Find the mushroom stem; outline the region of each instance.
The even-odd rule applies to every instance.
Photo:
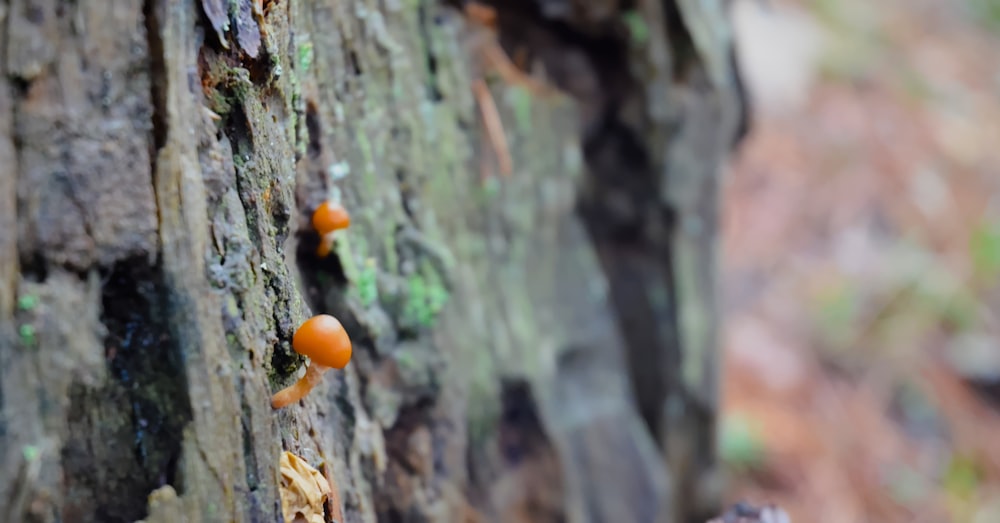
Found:
[[[332,233],[328,233],[320,236],[320,243],[317,249],[317,256],[321,258],[325,258],[331,251],[333,246],[334,241],[334,237]]]
[[[305,375],[294,384],[274,394],[271,400],[271,405],[273,409],[279,409],[291,404],[297,402],[307,395],[320,381],[324,372],[329,368],[311,362],[307,368]]]

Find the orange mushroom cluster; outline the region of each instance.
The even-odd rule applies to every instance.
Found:
[[[320,381],[324,372],[331,368],[343,369],[349,362],[352,355],[352,343],[342,324],[333,316],[321,314],[311,318],[302,324],[293,335],[292,346],[296,352],[310,359],[305,375],[294,384],[274,394],[271,400],[272,408],[279,409],[298,401],[307,395]]]
[[[320,244],[317,250],[318,257],[326,257],[331,251],[334,239],[333,233],[338,230],[349,228],[351,222],[349,212],[341,205],[332,201],[325,201],[315,210],[312,216],[312,224],[320,236]]]

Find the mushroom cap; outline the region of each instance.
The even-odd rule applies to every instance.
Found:
[[[326,367],[342,369],[349,363],[352,355],[352,343],[346,331],[341,324],[335,317],[324,314],[320,314],[313,317],[302,324],[294,333],[292,343],[293,349],[298,353],[308,357],[316,364]]]
[[[350,224],[350,215],[344,207],[336,203],[329,201],[324,201],[314,212],[312,218],[313,227],[321,234],[326,234],[341,229],[347,228]]]

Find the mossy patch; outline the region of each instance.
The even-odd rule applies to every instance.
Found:
[[[378,267],[375,258],[368,258],[366,261],[359,274],[354,289],[357,294],[359,299],[364,307],[369,307],[375,303],[378,299],[378,288],[377,283]]]
[[[29,323],[21,324],[18,330],[21,343],[24,346],[33,348],[38,344],[36,327]]]
[[[234,106],[241,104],[253,93],[255,88],[251,78],[249,70],[241,67],[232,67],[220,58],[210,58],[208,68],[202,80],[204,92],[210,109],[221,116],[225,116],[232,112]]]
[[[19,298],[17,304],[18,309],[22,311],[31,311],[35,309],[38,304],[38,298],[36,295],[28,294]]]
[[[449,294],[433,271],[430,275],[413,274],[408,279],[407,299],[403,311],[403,322],[410,324],[415,324],[426,327],[432,326],[437,315],[448,301]]]
[[[313,44],[310,42],[305,42],[298,47],[298,67],[301,72],[307,72],[313,63],[314,55]]]

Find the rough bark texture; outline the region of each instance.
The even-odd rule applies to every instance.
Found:
[[[0,97],[0,521],[274,521],[281,520],[277,474],[280,451],[288,449],[326,472],[339,491],[326,519],[350,521],[701,521],[714,508],[719,484],[713,456],[716,398],[714,249],[717,174],[742,124],[740,90],[732,64],[724,2],[516,0],[497,4],[499,42],[545,72],[564,94],[545,98],[491,79],[515,166],[511,178],[482,176],[496,169],[470,84],[490,74],[481,57],[482,37],[453,6],[418,0],[11,0],[0,3],[4,87]],[[339,316],[354,340],[354,359],[298,404],[272,412],[268,396],[300,376],[303,360],[289,348],[293,330],[319,311]],[[314,256],[318,239],[309,226],[310,211],[330,196],[343,200],[354,221],[328,259]]]

